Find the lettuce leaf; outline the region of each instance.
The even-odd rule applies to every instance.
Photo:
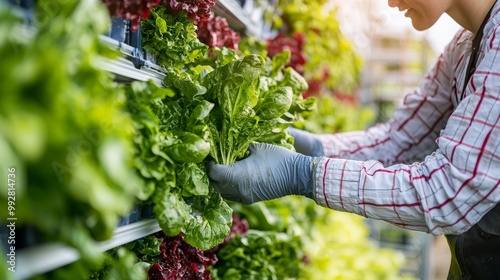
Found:
[[[262,231],[250,230],[243,236],[237,235],[217,252],[217,256],[220,260],[214,265],[213,276],[214,279],[301,279],[301,269],[305,266],[302,260],[304,256],[300,247],[300,237],[274,231]]]
[[[204,163],[200,162],[207,156],[210,145],[206,142],[209,136],[208,128],[205,122],[213,108],[213,104],[201,98],[206,91],[201,85],[197,84],[188,76],[173,70],[169,76],[169,88],[162,88],[150,82],[135,82],[127,89],[128,105],[136,126],[136,166],[144,181],[144,186],[154,187],[145,191],[143,198],[153,204],[153,211],[164,233],[168,236],[175,236],[181,233],[188,244],[201,249],[209,249],[216,246],[228,235],[232,211],[218,194],[211,189]],[[203,153],[193,152],[192,148],[199,148],[198,144],[203,142]]]
[[[209,48],[198,40],[196,32],[196,26],[191,22],[186,13],[181,12],[175,15],[169,13],[164,5],[160,5],[150,11],[151,15],[147,19],[143,20],[141,25],[142,45],[144,49],[152,54],[157,60],[158,64],[167,68],[177,68],[181,69],[187,64],[191,63],[204,56]]]
[[[222,198],[220,194],[211,189],[210,193],[206,196],[198,196],[189,201],[193,203],[192,208],[194,212],[192,217],[186,228],[184,239],[188,244],[196,244],[199,249],[206,250],[213,248],[214,239],[218,241],[216,245],[220,244],[229,233],[232,220],[232,210]]]
[[[237,158],[242,157],[248,147],[248,144],[255,140],[251,135],[246,135],[245,141],[241,141],[240,134],[245,132],[244,127],[253,126],[258,123],[258,119],[253,108],[257,105],[259,96],[258,84],[260,75],[264,65],[264,60],[261,56],[255,55],[250,55],[241,59],[235,60],[223,66],[216,69],[203,77],[202,83],[207,89],[208,98],[211,98],[216,105],[215,110],[219,111],[219,114],[213,115],[211,119],[214,125],[210,126],[213,139],[220,139],[220,142],[213,142],[210,144],[220,148],[212,149],[214,153],[210,155],[219,163],[229,164],[235,162]]]

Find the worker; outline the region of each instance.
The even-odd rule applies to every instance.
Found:
[[[497,205],[500,199],[500,3],[493,0],[388,0],[389,6],[404,11],[415,29],[421,31],[431,27],[444,12],[464,28],[460,29],[427,73],[418,89],[408,93],[389,121],[361,131],[331,134],[314,134],[293,128],[289,130],[295,141],[296,152],[274,145],[262,143],[250,144],[248,157],[231,165],[209,164],[208,172],[212,185],[224,198],[246,204],[292,195],[302,195],[314,200],[318,205],[388,222],[407,229],[427,232],[436,235],[445,235],[450,246],[452,257],[448,279],[500,279],[500,209]]]

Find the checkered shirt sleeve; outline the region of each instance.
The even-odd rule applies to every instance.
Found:
[[[366,217],[383,220],[405,228],[437,234],[458,234],[468,229],[500,201],[500,4],[496,4],[492,17],[485,27],[477,69],[467,84],[463,99],[459,100],[470,52],[473,34],[464,30],[459,31],[427,74],[419,88],[407,94],[391,120],[364,131],[319,136],[325,156],[317,159],[313,165],[314,179],[314,200],[320,205],[337,210],[355,213]]]

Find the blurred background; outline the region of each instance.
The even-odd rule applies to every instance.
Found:
[[[392,105],[398,102],[403,95],[418,86],[426,71],[434,62],[436,58],[442,51],[458,30],[459,26],[446,14],[441,17],[436,24],[426,31],[417,31],[412,27],[410,18],[404,17],[404,12],[400,12],[397,8],[391,8],[387,5],[387,1],[367,0],[355,0],[349,1],[333,0],[334,5],[338,6],[338,17],[341,24],[341,30],[350,40],[363,59],[364,63],[360,88],[358,93],[362,102],[376,104],[378,112],[377,120],[384,121],[389,116]]]

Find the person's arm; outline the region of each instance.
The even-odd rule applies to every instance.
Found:
[[[428,75],[420,88],[406,95],[401,106],[396,110],[393,118],[386,123],[376,125],[364,131],[357,131],[329,134],[314,134],[289,127],[289,131],[294,138],[294,146],[297,152],[311,156],[320,156],[358,160],[364,160],[375,159],[387,165],[398,163],[410,163],[423,160],[425,156],[431,153],[437,148],[435,141],[452,111],[453,105],[449,99],[449,91],[450,85],[436,89],[437,81],[440,77],[446,83],[450,84],[447,77]],[[443,67],[443,63],[438,63],[433,71],[439,74]]]
[[[391,119],[386,123],[376,125],[364,131],[359,131],[330,134],[323,134],[317,135],[324,156],[328,157],[361,160],[375,159],[387,165],[398,163],[410,163],[423,160],[425,156],[431,153],[437,148],[435,141],[452,111],[453,105],[450,101],[449,90],[451,86],[450,78],[445,74],[450,67],[441,56],[434,68],[427,74],[420,88],[407,94],[404,98]]]
[[[381,219],[406,228],[426,231],[436,234],[456,234],[467,230],[500,201],[500,57],[499,53],[500,39],[500,28],[485,41],[484,56],[472,78],[466,91],[465,98],[450,116],[445,128],[437,140],[438,149],[423,160],[409,165],[400,164],[392,165],[377,161],[361,161],[323,158],[314,166],[314,199],[318,204],[335,209],[359,214],[370,218]],[[402,132],[419,136],[418,127],[411,126],[416,124],[427,125],[426,119],[435,122],[432,113],[428,119],[416,109],[411,118],[392,127]],[[336,150],[340,156],[347,155],[342,146],[336,141]],[[394,153],[389,150],[383,149],[393,157]],[[359,151],[367,152],[365,147]],[[435,69],[437,76],[440,69]],[[397,146],[393,148],[400,152]]]
[[[232,165],[211,165],[208,172],[214,186],[226,198],[247,203],[252,203],[292,194],[304,195],[313,199],[320,205],[334,209],[355,213],[371,218],[384,220],[409,229],[425,231],[435,234],[456,234],[464,231],[474,224],[500,201],[500,69],[500,58],[497,54],[498,47],[484,50],[484,58],[473,77],[466,96],[450,117],[446,127],[437,141],[438,149],[426,157],[424,161],[411,164],[388,164],[375,160],[362,161],[322,157],[312,158],[269,145],[254,146],[250,156]],[[488,43],[491,47],[500,45],[500,30]],[[402,130],[412,132],[407,127],[403,125]],[[312,177],[307,176],[308,171],[312,173]],[[413,116],[419,117],[418,110]],[[445,85],[440,83],[437,88]],[[436,68],[439,73],[439,63]]]
[[[465,46],[470,35],[466,30],[460,30],[456,35],[432,68],[426,74],[423,81],[418,89],[406,95],[392,117],[388,122],[376,125],[364,131],[359,131],[331,134],[321,134],[314,137],[320,147],[316,149],[321,151],[323,156],[337,158],[342,158],[358,160],[366,160],[375,159],[386,165],[401,163],[411,164],[416,161],[421,161],[437,148],[435,141],[443,128],[455,105],[454,99],[449,91],[454,91],[456,79],[452,75],[458,70],[457,66],[463,59]]]

